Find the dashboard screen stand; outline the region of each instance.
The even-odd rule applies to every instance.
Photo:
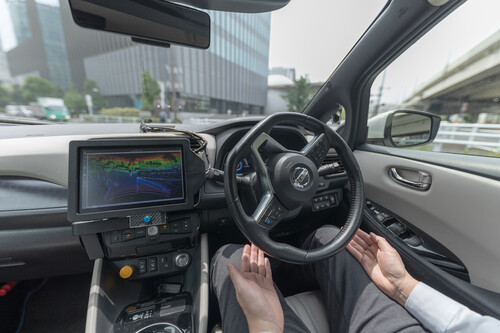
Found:
[[[185,191],[182,147],[163,147],[140,148],[134,147],[133,149],[121,148],[106,149],[102,148],[80,148],[79,193],[79,213],[88,213],[110,211],[172,204],[184,202],[186,197]]]

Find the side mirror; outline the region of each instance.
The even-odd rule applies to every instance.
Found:
[[[161,0],[69,0],[72,15],[76,24],[82,27],[132,36],[132,40],[142,43],[168,47],[171,43],[204,49],[208,48],[210,44],[210,18],[207,13],[192,8]]]
[[[441,118],[434,114],[422,111],[406,110],[396,110],[387,112],[379,115],[368,120],[368,134],[367,143],[397,147],[409,147],[423,145],[432,142],[436,137],[440,124]]]

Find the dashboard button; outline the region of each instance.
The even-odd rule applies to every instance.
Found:
[[[148,272],[153,272],[157,271],[157,258],[155,257],[150,257],[152,258],[148,258]]]
[[[135,231],[132,229],[127,229],[122,231],[122,240],[129,240],[134,238],[135,236]]]
[[[169,226],[165,224],[166,225],[163,225],[159,226],[160,232],[163,233],[168,233],[169,231]]]
[[[126,279],[130,278],[133,275],[134,271],[133,267],[129,265],[128,265],[121,267],[119,274],[121,278]]]
[[[147,272],[147,268],[146,259],[139,259],[138,262],[138,270],[140,274],[145,273]]]
[[[121,231],[117,230],[118,231],[113,231],[111,234],[111,243],[114,243],[121,242],[122,238],[122,236]]]
[[[175,266],[178,268],[184,268],[188,266],[190,262],[190,259],[189,254],[185,253],[179,253],[175,258]]]
[[[139,228],[141,229],[136,229],[135,231],[135,235],[136,239],[138,237],[144,237],[146,234],[146,229],[144,228]]]
[[[151,217],[149,216],[145,216],[143,219],[144,222],[146,223],[150,223],[151,221]]]
[[[151,226],[147,228],[147,236],[148,240],[155,240],[159,239],[159,231],[157,226]]]
[[[160,263],[161,267],[162,267],[167,270],[170,270],[170,265],[171,267],[170,259],[169,261],[170,256],[165,256],[160,259]]]

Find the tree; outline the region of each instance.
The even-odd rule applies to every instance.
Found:
[[[77,90],[74,84],[72,84],[69,90],[65,93],[64,98],[64,102],[67,107],[71,110],[77,113],[80,113],[85,112],[86,108],[87,108],[85,99],[83,95]]]
[[[60,85],[56,84],[53,83],[55,89],[54,92],[53,97],[62,98],[63,98],[65,92],[64,91]]]
[[[474,115],[469,113],[465,113],[464,115],[463,113],[463,121],[466,123],[473,123],[474,121]]]
[[[142,108],[143,110],[147,110],[151,111],[154,110],[154,101],[160,98],[161,89],[159,85],[155,79],[150,75],[148,71],[142,71],[142,94],[141,99],[143,103]]]
[[[93,80],[87,79],[84,84],[84,93],[89,95],[93,98],[92,99],[93,108],[99,110],[107,106],[106,100],[101,96],[97,83]]]
[[[287,88],[287,93],[281,96],[287,103],[288,111],[295,112],[301,112],[307,104],[311,98],[311,97],[314,92],[314,87],[310,84],[306,78],[301,76],[298,80],[294,80],[294,85]]]
[[[5,87],[1,86],[0,87],[0,107],[4,107],[10,103],[11,97],[10,93],[9,92]]]
[[[62,92],[61,88],[57,85],[45,79],[39,77],[31,76],[26,79],[22,88],[22,97],[25,102],[35,102],[38,97],[62,97]]]
[[[20,105],[24,104],[23,93],[22,87],[20,85],[16,84],[12,86],[11,93],[11,99],[12,103]]]

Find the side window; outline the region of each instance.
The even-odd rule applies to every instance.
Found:
[[[500,2],[496,0],[469,0],[430,31],[381,73],[372,86],[369,113],[369,143],[429,151],[500,157],[500,21],[497,16],[500,11]],[[405,110],[424,111],[429,113],[429,119],[414,113],[399,112]],[[430,130],[432,119],[436,120],[435,139],[429,143],[433,136]]]

